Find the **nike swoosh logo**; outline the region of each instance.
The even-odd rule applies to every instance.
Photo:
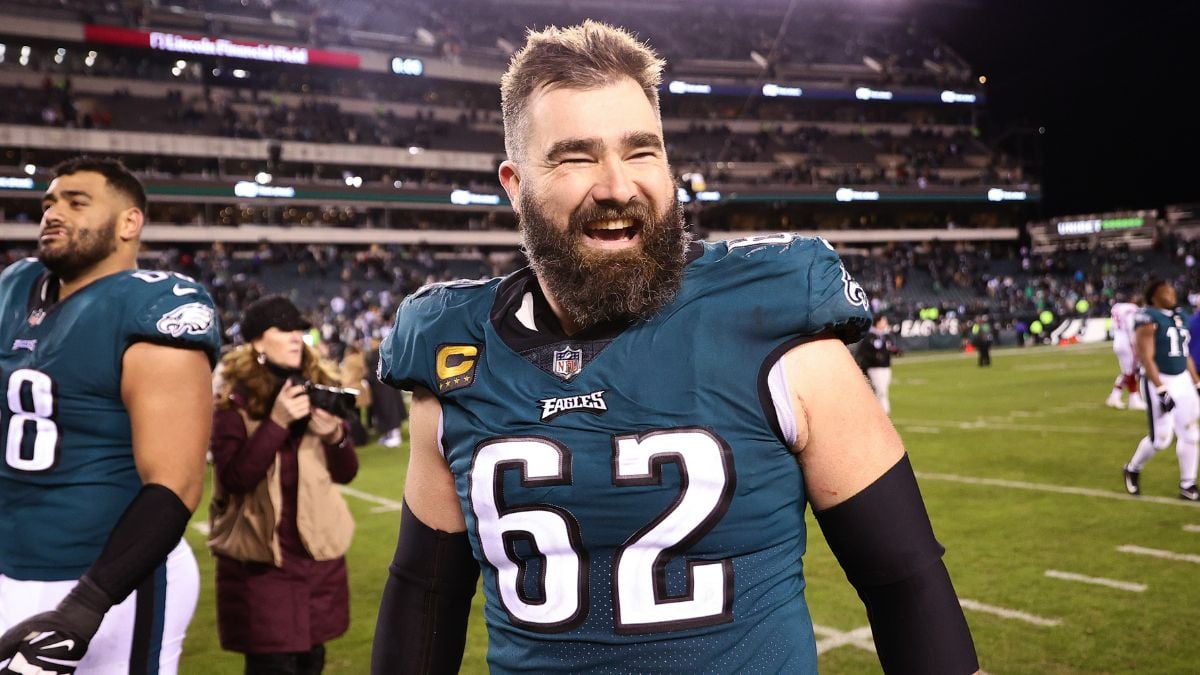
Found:
[[[64,647],[68,650],[72,650],[75,646],[75,642],[70,639],[65,639],[57,643],[41,647],[41,649],[46,650],[54,649],[60,647]]]
[[[193,288],[184,287],[176,283],[172,290],[173,293],[178,296],[182,296],[197,293],[199,289]]]

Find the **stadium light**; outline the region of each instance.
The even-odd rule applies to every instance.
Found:
[[[879,201],[880,197],[880,193],[876,191],[859,191],[846,187],[842,187],[835,191],[835,199],[840,202],[863,201]]]
[[[232,72],[233,77],[240,79],[245,79],[249,77],[248,71],[241,69],[234,69]]]
[[[256,182],[261,185],[266,185],[271,183],[273,179],[273,175],[269,173],[264,171],[256,174],[255,179]]]
[[[767,83],[762,86],[762,94],[767,97],[801,97],[804,91],[798,87],[787,87],[772,83]]]
[[[35,174],[37,169],[35,165],[30,163],[24,166],[24,170],[26,174],[31,176]]]
[[[0,176],[0,189],[32,190],[35,186],[33,178],[21,178]]]
[[[0,63],[4,63],[6,51],[6,46],[4,43],[0,43]]]
[[[894,94],[890,91],[884,90],[875,90],[868,87],[858,87],[854,93],[857,100],[892,100]]]
[[[412,76],[421,76],[424,72],[424,65],[422,60],[417,58],[407,58],[396,56],[391,61],[391,69],[394,74]]]
[[[707,84],[701,84],[691,83],[680,80],[673,80],[668,85],[668,91],[673,94],[712,94],[712,86]]]
[[[418,146],[411,146],[407,149],[411,155],[416,155],[421,153],[425,150]]]
[[[980,75],[978,79],[979,84],[986,84],[988,80],[986,76]]]
[[[19,61],[20,66],[27,66],[29,62],[29,59],[31,51],[31,47],[27,45],[22,47],[20,54]]]
[[[56,64],[62,64],[65,58],[66,52],[65,48],[58,48],[55,53],[54,60]]]
[[[499,195],[481,194],[462,189],[457,189],[452,191],[449,197],[451,203],[458,205],[496,205],[500,204],[501,199]]]

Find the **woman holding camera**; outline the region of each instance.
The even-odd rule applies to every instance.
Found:
[[[302,331],[310,327],[295,306],[282,296],[267,296],[247,306],[240,326],[245,343],[224,356],[220,368],[222,383],[216,405],[212,443],[214,487],[210,513],[209,547],[216,557],[218,627],[222,648],[245,654],[247,675],[316,674],[322,672],[325,659],[324,643],[346,632],[349,621],[349,595],[345,559],[355,524],[335,483],[347,484],[358,472],[358,460],[346,421],[312,404],[305,383],[337,385],[337,377],[323,369],[315,350],[303,343]]]

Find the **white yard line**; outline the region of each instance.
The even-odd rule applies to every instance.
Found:
[[[377,513],[396,512],[402,510],[402,503],[397,501],[374,495],[346,486],[339,486],[339,490],[346,495],[380,505],[372,509],[370,513]]]
[[[1016,489],[1102,498],[1127,501],[1153,503],[1191,508],[1200,508],[1200,503],[1173,498],[1149,496],[1134,496],[1119,492],[1077,487],[988,478],[982,478],[939,473],[917,472],[918,479],[931,480]]]
[[[1055,363],[1015,366],[1013,370],[1022,372],[1031,371],[1041,371],[1062,370],[1066,370],[1073,367],[1069,364],[1058,362]]]
[[[870,626],[865,626],[846,632],[839,631],[835,629],[814,624],[814,633],[821,639],[816,642],[817,655],[823,654],[835,648],[848,645],[874,653],[875,649]]]
[[[1119,552],[1146,556],[1169,560],[1189,562],[1197,564],[1200,564],[1200,555],[1180,553],[1158,549],[1154,549],[1133,545],[1122,545],[1115,549]]]
[[[1112,350],[1112,342],[1075,345],[1068,347],[1049,347],[1045,346],[1021,348],[1017,347],[1007,347],[992,350],[993,356],[1012,356],[1027,357],[1072,355]],[[962,360],[977,360],[977,354],[955,351],[913,356],[903,356],[893,360],[893,367],[903,367],[910,364],[945,361]]]
[[[199,521],[192,524],[192,528],[207,537],[210,533],[210,526],[207,522],[203,521]]]
[[[930,426],[902,425],[904,432],[934,434],[940,433],[942,427]]]
[[[1145,591],[1148,587],[1144,584],[1114,580],[1105,578],[1087,576],[1079,574],[1054,570],[1045,570],[1045,576],[1065,580],[1103,586],[1116,589],[1140,593]]]
[[[1200,533],[1200,525],[1186,524],[1183,526],[1183,530],[1187,532]]]
[[[1081,434],[1090,433],[1107,435],[1126,431],[1131,427],[1111,428],[1099,426],[1080,426],[1076,427],[1057,425],[1035,424],[1011,421],[980,418],[974,421],[917,420],[902,418],[898,418],[892,422],[899,426],[917,426],[929,428],[965,430],[978,430],[982,429],[1031,432],[1035,431],[1053,433],[1077,433]]]
[[[1059,626],[1062,620],[1042,617],[1017,610],[989,605],[968,599],[960,599],[960,605],[965,609],[986,613],[1008,619],[1020,620],[1031,624],[1048,627]]]

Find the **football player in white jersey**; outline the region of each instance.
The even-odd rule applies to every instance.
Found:
[[[1130,302],[1124,294],[1118,293],[1111,310],[1113,341],[1113,349],[1118,361],[1120,372],[1114,383],[1112,391],[1106,401],[1107,406],[1123,410],[1126,406],[1122,397],[1122,390],[1129,392],[1128,408],[1136,410],[1146,410],[1146,404],[1139,392],[1138,383],[1138,365],[1133,336],[1134,332],[1134,318],[1140,308],[1137,304]]]

